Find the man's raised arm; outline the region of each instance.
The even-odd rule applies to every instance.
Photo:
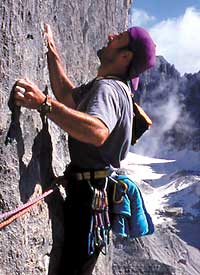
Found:
[[[59,101],[67,106],[71,108],[75,108],[75,104],[72,95],[72,90],[74,87],[74,85],[67,76],[65,72],[57,49],[54,41],[52,32],[50,26],[47,24],[45,24],[44,29],[44,37],[46,40],[48,49],[47,56],[48,66],[51,85],[54,94],[58,101]]]

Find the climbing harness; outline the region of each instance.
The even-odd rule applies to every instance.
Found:
[[[108,171],[106,170],[98,170],[94,171],[89,171],[77,173],[74,174],[75,178],[80,181],[83,180],[98,179],[106,178],[108,175]]]

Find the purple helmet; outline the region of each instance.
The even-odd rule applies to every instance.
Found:
[[[137,90],[137,87],[139,80],[138,76],[145,71],[154,66],[156,62],[156,58],[155,53],[156,46],[149,34],[146,30],[140,27],[135,26],[128,29],[128,30],[130,37],[130,47],[132,50],[134,54],[133,58],[129,72],[129,77],[132,81],[133,86],[134,90]]]

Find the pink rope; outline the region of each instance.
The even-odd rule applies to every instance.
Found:
[[[42,195],[39,196],[33,200],[26,203],[8,212],[0,214],[0,219],[4,219],[13,215],[14,215],[20,211],[21,211],[36,203],[49,195],[53,192],[54,192],[55,188],[55,187],[51,189],[50,189],[42,194]]]
[[[23,215],[27,212],[31,210],[34,206],[40,202],[41,201],[36,201],[35,203],[20,211],[14,215],[13,215],[7,219],[0,223],[0,229],[4,228],[5,227],[11,223],[15,220],[19,218],[19,217]]]

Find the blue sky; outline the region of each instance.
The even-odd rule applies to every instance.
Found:
[[[192,6],[198,9],[200,9],[200,0],[133,0],[132,3],[132,8],[146,10],[149,14],[150,15],[155,16],[158,21],[179,16],[184,13],[185,9],[188,7]]]
[[[149,30],[157,46],[157,55],[163,55],[167,61],[174,65],[181,74],[188,73],[194,73],[200,71],[200,0],[136,0],[132,0],[131,15],[129,21],[129,25],[139,25]]]

